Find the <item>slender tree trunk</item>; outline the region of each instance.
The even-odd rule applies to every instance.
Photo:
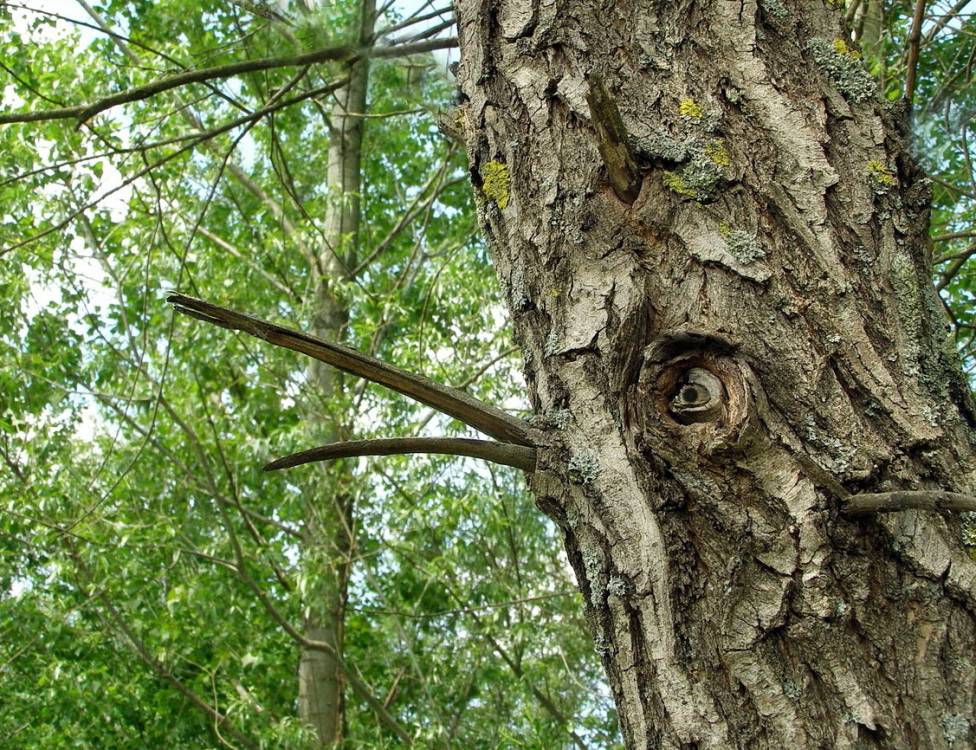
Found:
[[[363,126],[367,100],[368,62],[364,60],[351,67],[349,83],[337,91],[331,114],[331,137],[328,155],[328,184],[331,199],[323,223],[323,248],[319,256],[314,281],[312,335],[332,341],[341,340],[348,317],[347,305],[336,287],[349,279],[358,257]],[[348,470],[340,465],[317,469],[306,491],[304,566],[314,584],[306,595],[303,622],[305,637],[332,645],[337,655],[342,655],[347,589],[354,546],[355,493]],[[301,718],[314,728],[320,748],[334,747],[343,737],[343,680],[335,656],[319,650],[302,649],[299,666],[299,702]],[[312,444],[330,443],[342,438],[350,417],[335,406],[342,388],[341,373],[315,360],[309,367],[308,384],[316,399]],[[363,0],[361,11],[360,44],[371,44],[375,19],[375,0]]]
[[[584,597],[597,649],[603,657],[628,748],[972,748],[976,675],[975,566],[964,550],[958,519],[913,510],[853,519],[840,512],[848,493],[933,489],[973,492],[973,411],[929,277],[928,184],[908,154],[906,114],[880,105],[842,26],[842,4],[808,0],[531,0],[460,0],[461,72],[468,150],[484,228],[508,297],[538,423],[550,435],[531,483],[540,507],[559,524]],[[627,137],[615,136],[613,106],[614,102]]]

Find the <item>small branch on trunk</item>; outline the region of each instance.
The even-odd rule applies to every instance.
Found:
[[[879,513],[893,512],[912,509],[934,511],[963,511],[976,512],[976,497],[969,495],[939,490],[924,490],[920,491],[900,490],[877,493],[863,493],[853,494],[847,491],[836,479],[807,456],[800,454],[794,454],[807,476],[817,485],[841,502],[841,512],[848,517],[856,517]]]
[[[536,463],[536,451],[531,447],[472,439],[436,437],[432,438],[401,438],[348,441],[320,446],[278,459],[266,465],[263,471],[274,471],[313,462],[368,455],[392,455],[412,453],[432,453],[472,457],[518,468],[529,472],[534,471]]]
[[[976,512],[976,497],[963,494],[938,490],[931,491],[893,491],[889,492],[851,495],[841,510],[848,516],[861,516],[876,513],[892,512],[913,509],[933,511],[961,511]]]
[[[382,385],[430,406],[498,440],[517,445],[533,447],[539,443],[540,434],[518,418],[483,402],[462,391],[406,371],[342,345],[322,340],[301,332],[289,329],[192,297],[180,294],[172,294],[166,299],[175,306],[176,311],[209,323],[233,330],[239,330],[274,345],[300,352],[344,371]]]
[[[634,204],[640,192],[641,184],[640,172],[616,103],[599,74],[591,73],[588,78],[589,89],[586,95],[586,99],[589,106],[591,120],[597,134],[598,148],[608,172],[608,178],[615,193],[619,199],[629,204]]]

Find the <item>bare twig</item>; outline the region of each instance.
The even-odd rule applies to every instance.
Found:
[[[861,516],[876,513],[892,512],[913,509],[933,511],[963,511],[976,512],[976,497],[959,493],[934,490],[930,491],[896,491],[877,493],[852,495],[842,509],[844,514],[850,516]]]
[[[322,94],[330,93],[345,83],[345,78],[302,93],[288,100],[280,102],[195,136],[178,140],[189,140],[189,143],[169,153],[125,179],[93,200],[88,202],[75,211],[71,212],[65,219],[25,239],[0,249],[0,257],[12,251],[36,241],[52,233],[61,231],[85,211],[96,205],[110,195],[117,192],[147,175],[151,174],[153,170],[191,150],[209,139],[222,134],[242,125],[255,122],[270,113],[289,106],[302,100]]]
[[[972,0],[959,0],[955,5],[940,17],[926,32],[924,40],[926,44],[932,41],[936,35],[942,31],[946,26],[954,20],[969,3]]]
[[[345,45],[325,47],[302,55],[247,60],[214,67],[181,72],[107,96],[92,103],[77,106],[34,111],[0,114],[0,124],[19,123],[61,119],[76,119],[81,123],[112,107],[149,98],[160,93],[193,83],[202,83],[219,78],[225,78],[241,74],[285,67],[298,67],[331,61],[349,63],[371,57],[397,57],[423,53],[456,46],[456,38],[430,40],[414,44],[391,47],[374,47],[364,48],[353,45]]]
[[[951,265],[939,274],[939,280],[935,287],[937,291],[942,291],[955,277],[972,256],[976,253],[976,243],[973,243],[963,251],[941,259],[940,262],[952,260]]]
[[[197,233],[203,236],[266,279],[277,289],[291,298],[298,298],[297,294],[277,277],[266,270],[249,256],[238,249],[232,244],[216,234],[199,225],[196,228]]]
[[[913,99],[916,82],[921,34],[921,26],[924,18],[925,8],[925,0],[916,0],[914,14],[909,39],[909,44],[905,93],[905,97],[910,103]]]
[[[536,462],[536,450],[531,447],[472,439],[439,437],[423,438],[414,437],[349,441],[324,445],[297,453],[275,460],[264,467],[265,471],[279,470],[313,462],[368,455],[393,455],[413,453],[432,453],[472,457],[516,467],[529,472],[534,471]]]

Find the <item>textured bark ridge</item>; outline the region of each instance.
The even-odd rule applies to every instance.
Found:
[[[848,519],[840,512],[842,493],[935,489],[973,493],[973,412],[929,278],[928,185],[908,153],[904,114],[879,103],[855,50],[845,40],[838,4],[818,0],[463,0],[460,3],[462,108],[483,223],[512,312],[539,427],[548,431],[531,484],[541,507],[562,527],[630,748],[970,748],[976,740],[976,568],[962,545],[958,518],[913,510]],[[594,122],[592,76],[615,100],[641,182],[628,191],[626,148],[599,143],[614,128]]]

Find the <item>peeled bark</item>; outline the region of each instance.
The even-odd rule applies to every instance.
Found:
[[[972,746],[976,676],[976,566],[964,550],[958,516],[914,510],[852,518],[841,513],[846,494],[911,490],[974,491],[973,409],[929,275],[928,183],[909,155],[907,107],[880,104],[843,28],[843,8],[816,0],[616,0],[460,0],[459,5],[466,140],[484,228],[510,305],[538,426],[549,434],[530,484],[540,507],[561,526],[614,695],[627,748],[955,748]],[[597,90],[602,84],[614,101],[628,139],[617,143]],[[614,175],[625,174],[632,158],[641,177],[636,197]]]

